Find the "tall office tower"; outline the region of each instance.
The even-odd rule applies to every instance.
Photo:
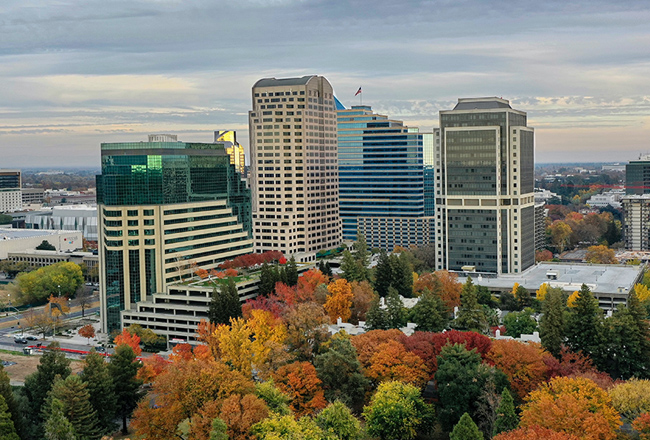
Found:
[[[107,143],[101,145],[102,174],[97,176],[100,271],[100,298],[103,330],[110,331],[121,328],[121,311],[134,309],[136,303],[157,292],[164,292],[167,286],[194,272],[197,266],[206,269],[214,268],[225,260],[252,252],[250,192],[232,165],[222,144],[188,143],[175,141],[173,137],[157,137],[153,142]]]
[[[22,209],[21,171],[12,169],[0,169],[0,213],[18,211]]]
[[[358,232],[364,235],[370,247],[391,250],[396,246],[424,245],[433,242],[434,220],[432,187],[434,183],[433,176],[433,133],[420,134],[417,128],[407,128],[402,122],[374,113],[370,106],[355,106],[338,111],[338,124],[340,207],[344,240],[354,241]],[[428,168],[425,173],[425,156]]]
[[[621,200],[624,214],[623,228],[624,232],[625,246],[626,250],[641,251],[650,251],[650,194],[642,194],[640,195],[634,195],[626,196]]]
[[[245,156],[244,147],[236,141],[236,132],[233,130],[219,130],[214,132],[214,143],[223,143],[226,152],[230,157],[230,163],[234,165],[243,178],[245,175]]]
[[[280,251],[301,261],[314,261],[317,251],[339,246],[341,242],[341,226],[339,214],[339,186],[337,155],[336,109],[332,86],[324,77],[314,75],[298,78],[278,79],[272,78],[259,80],[252,88],[253,108],[249,115],[250,148],[251,154],[251,183],[253,195],[253,209],[255,252],[262,252],[271,250]]]
[[[508,100],[493,97],[460,99],[453,110],[440,112],[440,135],[436,150],[436,250],[437,268],[455,270],[475,268],[479,272],[510,273],[520,272],[534,264],[535,237],[534,186],[534,130],[527,126],[527,116],[525,112],[512,109]]]
[[[631,195],[635,195],[650,194],[650,155],[641,155],[638,160],[631,161],[625,166],[626,176],[626,194]]]

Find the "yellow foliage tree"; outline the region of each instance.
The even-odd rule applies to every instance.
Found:
[[[611,249],[604,245],[598,245],[596,246],[591,246],[587,249],[587,253],[585,255],[585,259],[588,263],[603,264],[618,264],[618,261],[615,257],[615,253],[613,249]]]
[[[635,292],[640,302],[647,302],[650,298],[650,289],[646,286],[642,284],[636,284],[634,287]]]
[[[215,332],[218,342],[219,355],[222,361],[228,364],[233,368],[241,372],[244,376],[249,377],[252,375],[252,342],[251,340],[252,332],[245,321],[241,318],[230,318],[230,326],[224,325],[218,326]]]
[[[615,440],[616,432],[621,423],[620,416],[612,405],[611,397],[594,382],[585,378],[556,377],[549,382],[543,384],[536,390],[530,393],[522,409],[520,426],[525,427],[539,426],[561,432],[572,434],[583,440]]]
[[[574,291],[569,297],[567,300],[567,306],[571,308],[575,306],[575,302],[577,299],[579,295],[579,291]]]
[[[642,380],[633,378],[624,383],[619,384],[611,388],[609,392],[614,407],[626,420],[631,422],[643,413],[650,412],[650,380]]]
[[[540,287],[536,292],[536,299],[539,301],[543,301],[545,298],[548,291],[549,286],[548,283],[543,283]]]
[[[514,284],[511,292],[513,296],[516,296],[517,293],[516,293],[519,286],[519,285],[520,284],[515,282]]]
[[[325,309],[333,323],[340,317],[344,323],[350,319],[352,313],[351,309],[353,298],[352,288],[348,282],[344,279],[340,278],[329,284],[328,289],[329,294],[323,308]]]

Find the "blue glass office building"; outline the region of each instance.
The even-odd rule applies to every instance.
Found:
[[[358,233],[365,235],[369,246],[391,250],[396,246],[422,245],[433,242],[434,189],[433,142],[433,133],[420,133],[417,128],[406,127],[402,122],[374,113],[370,106],[354,106],[350,109],[340,109],[337,116],[338,134],[340,213],[343,227],[343,239],[353,241]]]

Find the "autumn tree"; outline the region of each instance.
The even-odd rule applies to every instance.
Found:
[[[432,420],[433,412],[432,408],[424,402],[420,395],[419,389],[412,385],[396,381],[381,383],[376,392],[372,397],[369,405],[364,408],[363,415],[366,422],[366,428],[369,435],[384,440],[402,439],[407,440],[415,438],[419,431],[430,429]]]
[[[471,417],[468,413],[464,413],[461,417],[459,421],[454,427],[452,431],[449,436],[450,440],[483,440],[484,438],[483,433],[480,432],[477,425],[474,422]]]
[[[376,294],[373,289],[371,284],[367,281],[355,282],[350,283],[353,296],[352,301],[351,316],[349,320],[351,323],[356,324],[360,321],[366,321],[366,315]]]
[[[429,378],[429,372],[422,359],[412,353],[407,351],[401,343],[392,340],[379,345],[376,352],[371,357],[365,371],[366,375],[377,384],[386,381],[400,381],[406,383],[410,383],[421,388],[426,384]]]
[[[523,427],[510,431],[501,433],[495,436],[492,440],[571,440],[579,440],[579,437],[565,432],[558,432],[535,425],[528,427]]]
[[[350,336],[340,333],[333,336],[331,340],[326,343],[327,350],[320,353],[314,360],[314,364],[318,377],[322,382],[325,397],[328,402],[340,401],[357,410],[361,409],[369,383],[362,371],[361,365],[358,359],[356,350],[350,341]]]
[[[644,413],[650,413],[650,380],[638,379],[633,378],[625,382],[616,385],[608,391],[614,407],[629,423]]]
[[[611,440],[616,438],[616,431],[621,424],[620,417],[612,405],[610,396],[592,381],[584,378],[573,378],[556,377],[548,383],[544,383],[527,397],[526,402],[522,408],[520,426],[525,427],[538,426],[575,435],[580,439],[589,440],[594,439]]]
[[[496,411],[497,415],[494,425],[493,434],[495,436],[503,432],[514,430],[518,426],[519,422],[515,409],[513,398],[507,388],[504,388],[501,395],[501,399],[498,407]]]
[[[544,250],[536,250],[535,253],[535,263],[540,262],[549,261],[553,259],[553,253],[546,249],[542,249]]]
[[[547,228],[547,234],[550,238],[550,242],[552,246],[556,249],[558,253],[562,253],[567,246],[568,246],[570,237],[573,231],[569,225],[563,221],[557,220],[552,225]]]
[[[565,305],[564,294],[561,289],[555,288],[550,288],[547,292],[544,300],[542,304],[542,314],[539,325],[542,346],[554,356],[557,356],[565,339]]]
[[[71,297],[84,282],[83,274],[79,265],[72,262],[59,262],[30,272],[20,273],[16,278],[16,282],[20,290],[20,297],[22,302],[26,304],[32,303],[44,303],[46,299],[54,294],[58,297]]]
[[[325,434],[326,438],[330,437],[345,440],[360,440],[363,436],[363,430],[358,420],[353,415],[348,407],[340,401],[336,401],[325,408],[314,419],[316,423]]]
[[[89,339],[95,337],[95,330],[93,325],[91,324],[87,324],[79,329],[78,334],[83,337],[86,337],[88,341],[88,345],[90,344]]]
[[[329,294],[324,307],[330,318],[331,322],[336,322],[339,317],[344,323],[349,321],[351,314],[351,308],[353,301],[353,295],[351,286],[345,279],[341,278],[332,282],[328,286],[328,290]]]
[[[323,432],[310,417],[304,417],[298,420],[290,415],[281,415],[272,413],[269,417],[254,425],[251,429],[251,433],[259,440],[273,439],[280,440],[319,440],[326,438]]]
[[[311,360],[321,344],[328,339],[329,334],[323,325],[329,323],[329,319],[325,314],[323,309],[320,305],[313,303],[302,303],[288,311],[285,318],[287,332],[286,343],[291,351],[300,360]]]
[[[140,356],[142,350],[140,347],[140,337],[136,334],[131,334],[125,327],[122,332],[114,338],[114,343],[116,347],[120,345],[126,345],[130,347],[136,356]]]
[[[321,386],[322,382],[318,377],[315,367],[310,362],[295,362],[279,368],[274,375],[274,381],[279,389],[290,397],[290,407],[297,416],[301,417],[305,415],[310,415],[326,406],[326,401],[324,397],[324,392]]]
[[[277,414],[282,416],[291,414],[291,411],[289,407],[290,398],[276,387],[272,379],[269,379],[268,381],[256,384],[255,387],[255,394],[266,403],[272,413]]]
[[[364,368],[367,368],[370,364],[370,360],[377,351],[379,346],[389,341],[399,341],[403,338],[403,333],[396,329],[392,329],[388,330],[373,330],[357,335],[351,337],[350,340],[357,352],[359,361]]]
[[[239,395],[241,394],[232,394],[221,403],[219,418],[227,425],[227,432],[229,440],[248,440],[250,437],[249,432],[252,426],[269,416],[269,408],[264,401],[253,394]]]
[[[615,257],[615,253],[613,249],[611,249],[604,245],[597,245],[595,246],[590,246],[587,250],[587,252],[585,256],[585,260],[589,263],[602,264],[618,264],[618,261]]]
[[[136,358],[136,354],[130,345],[126,344],[120,344],[116,346],[115,351],[108,366],[108,370],[113,380],[114,388],[117,404],[117,413],[122,419],[122,432],[124,436],[128,433],[127,424],[127,418],[130,417],[138,402],[141,396],[140,391],[141,381],[136,378],[140,365]]]
[[[541,347],[537,344],[531,343],[524,343],[513,340],[504,339],[493,341],[491,349],[488,355],[488,360],[508,377],[512,391],[516,394],[520,401],[531,391],[537,388],[539,384],[545,380],[547,369],[544,359],[545,353]]]
[[[598,366],[601,360],[603,345],[604,330],[602,312],[598,305],[598,301],[593,296],[589,288],[583,283],[576,300],[575,305],[572,309],[568,317],[565,329],[565,334],[568,346],[574,351],[580,351],[591,357]]]
[[[650,413],[642,413],[632,424],[632,426],[639,436],[640,440],[650,440]]]

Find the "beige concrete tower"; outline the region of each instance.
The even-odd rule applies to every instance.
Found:
[[[271,250],[280,251],[301,261],[313,261],[317,251],[338,246],[341,242],[341,226],[338,204],[339,200],[338,175],[336,109],[332,86],[324,77],[312,75],[299,78],[276,79],[272,78],[259,80],[252,88],[253,108],[249,115],[251,163],[251,182],[253,198],[253,229],[256,253]]]

